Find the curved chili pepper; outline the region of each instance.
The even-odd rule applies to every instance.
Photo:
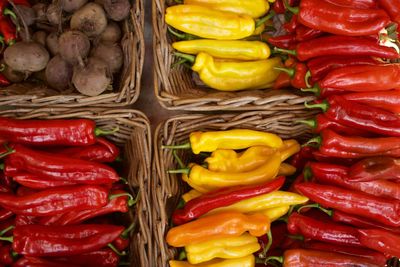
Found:
[[[62,226],[49,226],[35,225],[17,226],[14,230],[12,241],[13,242],[12,247],[15,252],[28,256],[66,256],[86,253],[98,250],[106,246],[121,234],[124,229],[123,227],[114,225],[100,225],[82,224],[84,225]]]
[[[310,105],[306,102],[306,107],[311,108],[321,108],[324,112],[325,116],[344,125],[373,133],[389,136],[400,136],[400,116],[388,111],[381,109],[346,100],[343,96],[332,96],[325,99],[322,103]],[[393,150],[396,147],[392,147]]]
[[[347,126],[344,125],[328,118],[326,115],[322,114],[318,114],[314,119],[298,121],[305,124],[312,128],[313,132],[315,133],[319,133],[324,130],[326,129],[330,129],[340,134],[354,136],[371,136],[371,133],[367,132],[364,130],[359,130],[359,129]]]
[[[306,88],[308,87],[306,79],[308,70],[307,66],[303,63],[299,62],[295,64],[294,68],[287,68],[275,67],[275,69],[285,72],[291,77],[291,85],[295,88],[301,89],[302,88]]]
[[[295,186],[298,191],[313,201],[318,203],[325,207],[332,208],[363,217],[391,226],[400,226],[400,201],[396,200],[377,197],[360,192],[358,192],[333,186],[323,185],[308,182],[308,183],[299,184]]]
[[[311,241],[313,242],[305,242],[305,248],[323,251],[335,252],[340,253],[346,255],[356,256],[362,258],[370,260],[376,264],[380,266],[385,266],[387,259],[383,254],[369,249],[351,246],[342,245],[334,244],[319,242]]]
[[[321,241],[341,245],[362,246],[357,236],[357,229],[352,227],[338,224],[330,222],[321,222],[312,218],[305,216],[301,215],[297,212],[293,212],[289,217],[287,226],[289,233],[294,235],[299,234],[303,236],[308,239]]]
[[[257,196],[269,193],[279,189],[284,183],[285,179],[283,176],[263,184],[259,185],[239,186],[220,189],[203,195],[187,202],[183,209],[175,210],[172,216],[173,224],[178,225],[183,224],[193,220],[210,211],[217,208],[228,206],[237,202]]]
[[[0,212],[0,221],[3,221],[7,219],[12,217],[15,214],[11,211],[6,209],[1,209]]]
[[[17,39],[17,30],[14,24],[9,17],[4,16],[0,18],[0,33],[3,35],[5,43],[8,45],[11,45],[15,43]]]
[[[45,189],[64,186],[75,185],[76,183],[68,181],[47,180],[35,175],[29,174],[18,174],[13,177],[13,180],[19,184],[29,188],[38,189]]]
[[[369,194],[376,196],[381,197],[391,198],[400,200],[400,184],[393,182],[387,181],[383,181],[357,182],[349,181],[348,174],[349,176],[349,168],[343,166],[326,163],[314,162],[310,162],[307,166],[309,167],[314,178],[319,182],[325,184],[334,185],[345,188],[352,189]]]
[[[4,117],[0,117],[0,136],[10,142],[31,145],[49,145],[72,146],[90,145],[96,143],[96,136],[111,133],[115,131],[106,131],[96,128],[94,121],[85,119],[63,120],[18,120]]]
[[[359,237],[362,244],[367,247],[395,257],[400,257],[400,239],[399,235],[385,230],[379,229],[358,229]]]
[[[325,33],[321,31],[316,29],[305,27],[307,26],[302,25],[298,25],[295,32],[296,34],[296,40],[299,42],[307,41],[318,37],[324,34]]]
[[[309,146],[303,146],[300,151],[293,156],[291,157],[290,164],[296,168],[297,170],[303,169],[307,162],[314,159],[312,153],[315,149]]]
[[[348,180],[354,182],[377,181],[387,179],[400,179],[400,162],[398,159],[389,157],[373,157],[371,158],[363,159],[355,164],[350,168],[349,173]]]
[[[400,1],[398,0],[378,0],[379,3],[383,8],[390,16],[393,21],[400,25]]]
[[[368,9],[372,9],[377,8],[377,1],[375,0],[324,0],[332,3],[333,3],[337,5],[348,7],[363,8]]]
[[[11,245],[7,244],[8,245],[2,245],[0,248],[0,263],[3,264],[7,265],[7,266],[11,265],[14,261],[14,257],[12,256]]]
[[[273,3],[272,7],[273,11],[277,14],[284,14],[286,10],[285,6],[283,2],[283,0],[277,0]]]
[[[320,162],[324,162],[341,165],[347,166],[351,166],[353,164],[357,161],[357,159],[349,158],[342,158],[333,156],[325,155],[316,149],[312,151],[312,155],[313,154],[315,160]]]
[[[298,24],[297,15],[293,15],[290,21],[284,24],[283,27],[288,33],[293,33],[295,32],[297,27],[299,26]]]
[[[400,90],[390,90],[388,91],[384,91],[362,92],[356,92],[343,95],[343,97],[347,100],[379,108],[395,113],[400,113]]]
[[[15,152],[9,155],[6,160],[6,165],[10,165],[22,171],[42,177],[49,180],[65,181],[85,184],[108,184],[119,181],[119,177],[115,170],[108,166],[100,163],[71,158],[66,156],[53,154],[39,151],[35,151],[21,145],[14,145],[13,148]],[[7,173],[7,166],[5,169],[7,175],[12,175]]]
[[[291,80],[290,76],[286,73],[285,72],[281,72],[278,77],[274,82],[272,89],[277,90],[277,89],[286,88],[290,86],[291,84]]]
[[[311,73],[311,78],[314,82],[318,81],[322,79],[331,71],[335,69],[348,66],[361,65],[377,65],[379,61],[377,61],[371,57],[364,57],[332,56],[324,56],[320,57],[314,58],[307,62],[307,65]]]
[[[0,73],[0,86],[7,86],[11,84],[11,82],[3,75],[5,74]],[[1,20],[0,22],[1,24]],[[1,141],[0,143],[1,145]]]
[[[400,58],[400,54],[393,48],[379,45],[377,41],[372,38],[366,37],[335,36],[334,36],[329,36],[325,37],[322,37],[299,43],[296,47],[296,50],[286,50],[279,48],[275,48],[275,51],[289,54],[297,57],[301,61],[306,61],[315,57],[328,56],[369,56],[390,59],[396,59]]]
[[[291,11],[298,15],[298,21],[303,25],[326,32],[339,35],[352,36],[365,36],[377,34],[383,29],[390,24],[391,21],[386,12],[380,9],[372,9],[350,7],[323,0],[302,0],[298,9],[287,7]]]
[[[102,187],[96,186],[75,186],[71,187],[67,187],[51,189],[35,193],[25,196],[17,196],[4,193],[0,194],[0,205],[16,214],[38,216],[47,216],[62,213],[73,210],[81,210],[93,208],[99,208],[105,206],[108,202],[108,190]]]
[[[294,34],[286,34],[288,35],[283,35],[274,37],[270,37],[266,38],[266,40],[267,42],[275,47],[277,47],[283,49],[293,49],[295,48],[297,44],[296,37]]]
[[[19,259],[11,266],[16,267],[81,267],[80,265],[76,265],[69,263],[64,263],[56,262],[51,259],[46,259],[35,257],[23,257]]]

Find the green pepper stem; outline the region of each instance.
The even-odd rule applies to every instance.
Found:
[[[1,232],[0,230],[0,236],[2,236],[9,231],[15,228],[15,226],[11,225],[13,226],[6,227],[8,228],[2,230]]]
[[[191,148],[191,144],[189,142],[187,143],[186,143],[178,145],[164,145],[160,148],[165,149],[189,149]]]
[[[310,79],[312,75],[310,70],[308,70],[305,76],[305,82],[308,88],[311,88],[311,83],[310,85],[309,79]]]
[[[17,17],[15,13],[11,10],[7,8],[5,8],[3,13],[4,15],[8,15],[14,19],[16,21],[17,21]]]
[[[269,257],[264,261],[266,265],[269,261],[270,261],[274,260],[279,262],[279,263],[283,264],[284,258],[283,260],[283,256],[277,257],[279,256],[271,256]]]
[[[274,52],[283,53],[291,55],[296,56],[297,54],[296,50],[283,49],[283,48],[274,47],[274,51],[273,49]]]
[[[317,208],[328,215],[328,216],[332,217],[333,215],[333,211],[331,210],[326,209],[322,207],[321,206],[320,204],[316,203],[312,204],[306,205],[300,207],[297,211],[300,213],[301,210],[305,208]]]
[[[395,23],[391,23],[386,29],[388,33],[388,35],[389,35],[396,32],[397,30],[397,24]]]
[[[10,253],[11,255],[14,259],[18,257],[19,255],[19,254],[12,250],[11,251]]]
[[[291,77],[293,77],[295,74],[295,69],[291,68],[275,67],[273,68],[276,70],[282,71],[286,73]]]
[[[186,167],[181,159],[177,154],[176,150],[173,150],[172,153],[176,161],[178,162],[179,168],[184,168]]]
[[[177,209],[182,209],[185,205],[186,203],[184,199],[182,198],[181,198],[176,208]]]
[[[303,145],[303,147],[306,146],[311,146],[313,145],[319,147],[321,145],[322,141],[322,140],[321,136],[317,136],[313,138],[312,138]]]
[[[275,16],[275,12],[274,11],[270,11],[272,12],[269,12],[269,14],[257,20],[256,19],[255,28],[256,28],[260,26],[266,22],[274,16]]]
[[[319,108],[323,110],[321,111],[327,112],[327,111],[329,108],[329,104],[325,101],[324,101],[320,103],[310,104],[307,102],[305,102],[304,106],[307,108],[311,109],[314,108]]]
[[[0,67],[0,72],[3,72],[4,71],[6,67],[5,64],[1,64]],[[4,45],[4,43],[2,43],[2,46],[5,46]],[[0,49],[2,50],[3,48],[3,47]],[[0,42],[1,44],[1,40]]]
[[[11,154],[15,153],[15,150],[10,150],[2,154],[0,154],[0,159],[5,157]]]
[[[119,131],[119,127],[117,125],[117,127],[111,130],[103,130],[99,128],[96,128],[94,132],[96,136],[109,135],[115,133]]]
[[[9,237],[0,237],[0,240],[3,241],[7,241],[12,243],[13,241],[13,237],[11,236]]]
[[[303,171],[304,180],[307,182],[313,177],[313,174],[311,169],[310,166],[306,166]]]
[[[178,258],[179,260],[183,260],[187,258],[187,255],[185,250],[182,250],[179,254]]]
[[[263,250],[259,255],[260,258],[266,258],[267,253],[272,245],[272,241],[273,241],[272,237],[272,233],[270,229],[267,234],[268,239],[268,243],[265,246]]]
[[[286,235],[286,236],[294,240],[297,240],[304,241],[304,237],[300,235],[291,235],[290,234]]]
[[[318,87],[315,87],[311,88],[302,88],[301,91],[304,92],[309,92],[313,93],[318,96],[320,93],[320,89]]]
[[[311,128],[315,129],[317,127],[317,123],[316,119],[311,119],[307,120],[299,120],[296,122],[304,124],[310,127]]]
[[[114,161],[115,162],[122,162],[123,160],[123,159],[120,155],[116,157]]]
[[[179,33],[171,28],[172,27],[168,27],[167,29],[170,34],[171,32],[171,34],[179,39],[188,40],[192,40],[199,39],[199,37],[191,34],[185,33]]]
[[[127,196],[128,198],[128,206],[130,207],[136,204],[139,198],[139,193],[134,199],[133,196],[131,194],[127,193],[122,193],[118,194],[114,194],[109,196],[109,200],[112,200],[119,197],[123,196]]]
[[[284,0],[284,5],[286,9],[290,11],[290,12],[294,14],[298,14],[300,11],[299,7],[293,7],[289,5],[288,0]]]
[[[113,250],[118,256],[124,256],[128,254],[124,251],[120,252],[115,246],[110,243],[107,245],[107,246]]]
[[[135,228],[136,223],[134,222],[133,222],[127,227],[129,228],[127,228],[122,232],[120,236],[125,239],[127,239],[129,237],[129,233]]]
[[[196,58],[195,56],[183,53],[178,52],[174,52],[174,55],[180,58],[182,58],[190,62],[190,63],[194,63]]]
[[[172,174],[187,174],[187,176],[190,172],[190,168],[181,168],[183,169],[169,170],[168,169],[167,173]]]
[[[4,163],[1,163],[0,166],[0,170],[4,170],[5,167]]]

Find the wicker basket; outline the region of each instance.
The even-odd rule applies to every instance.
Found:
[[[254,90],[235,92],[221,92],[206,87],[200,84],[192,72],[183,66],[171,67],[175,60],[172,54],[172,48],[171,44],[173,40],[167,32],[167,25],[165,22],[165,11],[167,7],[174,4],[174,0],[153,0],[152,12],[153,26],[154,82],[154,86],[155,94],[162,106],[168,109],[173,110],[211,111],[216,110],[273,110],[277,111],[288,110],[298,110],[303,109],[303,103],[314,98],[310,96],[297,95],[289,91],[277,90]]]
[[[154,179],[151,180],[152,196],[153,248],[153,258],[157,259],[157,267],[169,266],[167,261],[176,257],[176,250],[168,246],[165,241],[165,236],[169,228],[169,218],[180,200],[181,195],[188,189],[179,176],[172,174],[167,174],[167,169],[177,169],[178,165],[173,156],[171,150],[160,149],[162,145],[168,145],[184,143],[188,141],[189,133],[193,131],[220,130],[225,130],[235,128],[244,128],[272,132],[279,134],[283,138],[296,138],[302,140],[309,136],[308,130],[305,126],[293,123],[293,115],[285,113],[272,115],[267,112],[250,112],[241,114],[203,115],[185,115],[174,117],[159,125],[155,134],[154,146],[155,150],[153,164],[153,175]],[[188,150],[177,150],[179,157],[183,159],[183,162],[187,163],[192,152]],[[310,118],[311,114],[307,113],[300,113],[296,115],[304,119]]]
[[[19,119],[55,119],[84,118],[92,119],[96,121],[98,127],[109,130],[118,126],[120,130],[116,133],[106,137],[122,148],[124,159],[123,165],[124,169],[118,172],[128,179],[131,190],[136,193],[139,191],[140,195],[139,201],[131,212],[126,220],[135,221],[137,228],[131,236],[130,259],[130,266],[134,267],[141,266],[146,267],[153,266],[152,261],[151,231],[150,227],[151,223],[149,197],[150,185],[149,181],[151,164],[151,135],[149,123],[145,115],[138,111],[129,109],[111,110],[98,109],[94,108],[88,109],[75,109],[73,110],[61,108],[55,109],[44,108],[35,110],[24,109],[0,111],[0,116],[6,116],[15,117]]]
[[[124,55],[124,64],[121,73],[117,76],[119,88],[114,88],[113,92],[109,91],[98,96],[91,97],[83,95],[76,91],[64,92],[63,94],[49,87],[42,83],[18,83],[5,88],[0,88],[0,106],[41,107],[49,106],[66,107],[98,106],[105,107],[109,107],[124,106],[132,104],[137,100],[140,92],[141,78],[144,60],[144,53],[145,49],[143,32],[144,28],[144,4],[143,0],[134,0],[131,8],[130,17],[123,22],[123,36],[121,43]]]

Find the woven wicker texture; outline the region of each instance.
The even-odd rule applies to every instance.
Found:
[[[241,128],[252,129],[271,132],[279,134],[283,138],[291,138],[304,139],[309,136],[307,127],[294,123],[294,117],[305,119],[312,117],[312,114],[299,111],[294,111],[289,114],[285,111],[278,114],[271,112],[250,112],[239,114],[203,115],[185,115],[174,117],[159,125],[156,131],[154,141],[154,157],[152,170],[154,179],[151,180],[152,196],[153,247],[155,251],[153,251],[158,267],[168,266],[168,260],[172,259],[177,256],[176,250],[168,246],[165,241],[165,236],[169,228],[169,224],[172,212],[176,207],[182,194],[188,191],[188,187],[181,180],[179,175],[171,174],[167,174],[167,170],[180,168],[174,158],[171,150],[161,148],[162,145],[167,145],[180,144],[188,142],[189,133],[193,131],[224,130],[236,128]],[[192,154],[190,150],[177,150],[178,156],[182,159],[184,163],[188,163]]]
[[[119,127],[119,131],[106,137],[111,140],[120,147],[124,158],[123,164],[124,168],[118,171],[120,175],[127,178],[132,192],[140,192],[140,197],[134,208],[132,208],[127,220],[136,221],[136,229],[131,235],[130,260],[132,267],[143,266],[154,266],[152,257],[153,253],[151,238],[152,233],[150,226],[151,225],[149,192],[150,192],[149,183],[151,164],[151,141],[149,121],[144,114],[138,111],[129,109],[111,110],[98,109],[94,108],[88,109],[75,109],[73,110],[61,108],[55,109],[44,108],[35,110],[24,109],[0,111],[0,116],[4,116],[15,117],[19,119],[57,119],[86,118],[95,120],[98,128],[109,130]]]
[[[140,93],[141,77],[143,67],[145,46],[143,33],[144,27],[144,4],[143,0],[134,0],[132,4],[130,15],[123,23],[123,37],[121,41],[124,57],[124,64],[121,73],[115,76],[114,82],[117,81],[113,92],[108,91],[98,96],[91,97],[83,95],[75,90],[65,91],[61,93],[49,87],[42,83],[18,83],[5,88],[0,88],[0,106],[43,107],[47,106],[68,107],[96,106],[109,107],[124,106],[132,104],[136,101]]]
[[[165,16],[165,11],[168,6],[175,4],[173,0],[153,0],[152,12],[153,26],[154,82],[154,86],[155,94],[162,106],[168,109],[173,110],[211,111],[216,110],[274,110],[278,111],[287,110],[295,110],[302,109],[304,101],[309,101],[314,97],[297,95],[290,91],[278,90],[254,90],[235,92],[220,92],[201,85],[198,78],[191,70],[182,66],[170,67],[177,61],[172,54],[173,50],[171,46],[172,40],[171,36],[167,33],[167,25],[164,20]]]

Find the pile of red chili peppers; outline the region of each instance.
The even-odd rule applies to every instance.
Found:
[[[0,180],[0,266],[39,266],[43,267],[68,266],[102,266],[107,267],[118,266],[121,262],[120,257],[127,255],[130,234],[135,224],[125,227],[123,217],[136,202],[115,170],[109,164],[118,164],[120,150],[112,143],[99,135],[114,132],[97,129],[94,121],[86,119],[60,120],[18,120],[0,117],[0,159],[4,161],[1,165]]]
[[[271,227],[275,243],[278,235],[285,235],[281,242],[275,246],[278,251],[270,251],[272,262],[281,262],[285,266],[390,266],[400,258],[400,68],[399,60],[400,56],[397,28],[400,22],[400,0],[304,0],[296,1],[278,0],[273,4],[275,13],[284,14],[288,20],[284,26],[286,34],[266,39],[287,60],[275,87],[293,87],[298,90],[315,93],[319,99],[312,103],[305,103],[306,108],[317,108],[323,111],[313,119],[301,122],[310,126],[316,136],[307,142],[298,154],[292,157],[292,165],[300,170],[290,189],[309,198],[310,202],[302,207],[296,207],[283,223]]]

